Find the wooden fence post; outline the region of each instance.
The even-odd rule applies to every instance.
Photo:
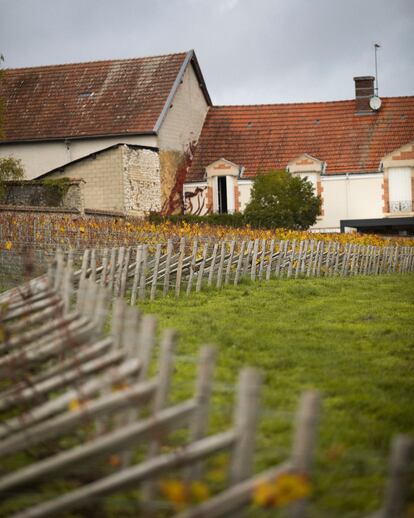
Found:
[[[211,286],[212,284],[214,272],[215,265],[218,247],[218,243],[216,241],[214,244],[212,256],[209,268],[208,282],[208,286]]]
[[[287,269],[287,278],[289,278],[292,276],[293,264],[295,256],[296,243],[296,239],[294,239],[291,244],[291,252]]]
[[[270,280],[271,275],[271,271],[272,267],[274,250],[275,245],[275,241],[273,238],[270,243],[270,247],[269,251],[268,262],[266,270],[266,280]]]
[[[205,265],[208,252],[209,245],[206,241],[204,245],[202,259],[199,267],[196,286],[196,292],[198,292],[201,290],[205,268]]]
[[[141,300],[145,298],[146,279],[147,275],[148,263],[148,246],[146,243],[142,248],[142,262],[140,275],[140,279],[138,296]]]
[[[152,282],[151,286],[150,299],[153,300],[155,299],[157,287],[158,273],[161,254],[161,249],[162,245],[161,244],[157,244],[156,249],[153,274]]]
[[[104,248],[102,256],[102,268],[101,272],[100,281],[101,286],[106,286],[106,280],[108,265],[108,249]]]
[[[177,267],[176,278],[175,295],[177,298],[180,294],[181,287],[182,273],[183,263],[185,255],[185,246],[186,242],[185,237],[182,237],[180,241],[180,245],[178,261]]]
[[[261,280],[263,275],[264,264],[266,251],[266,247],[267,243],[266,239],[263,239],[262,241],[261,254],[259,266],[259,272],[258,276],[259,280]]]
[[[139,283],[141,269],[142,255],[142,245],[138,245],[136,252],[135,264],[133,282],[131,293],[131,306],[134,306],[136,304],[138,287]]]
[[[189,266],[190,270],[186,293],[187,293],[188,296],[191,292],[193,281],[195,267],[197,255],[198,247],[198,241],[196,238],[193,243],[193,249],[191,258]]]
[[[310,277],[312,271],[312,267],[314,256],[314,246],[315,242],[313,239],[310,241],[309,254],[309,260],[307,266],[306,273],[306,277]]]
[[[126,250],[125,254],[124,263],[121,268],[121,279],[120,292],[120,296],[123,297],[125,296],[127,287],[128,279],[129,265],[131,252],[131,248],[129,246]]]
[[[243,277],[247,276],[248,271],[250,262],[250,257],[251,255],[254,242],[252,241],[248,241],[247,249],[247,253],[244,259],[244,263],[243,267],[242,274]]]
[[[245,245],[245,241],[243,240],[240,247],[235,276],[234,281],[234,285],[238,284],[241,272],[243,260]]]
[[[216,285],[217,288],[221,288],[222,284],[222,280],[224,264],[225,257],[226,251],[226,243],[227,242],[223,241],[221,247],[220,258],[217,276],[217,280]]]
[[[388,481],[386,491],[384,505],[380,514],[380,518],[393,518],[402,517],[408,500],[411,477],[414,447],[414,442],[412,438],[402,435],[397,435],[392,441],[390,460]]]
[[[200,351],[196,391],[195,396],[196,408],[190,424],[190,442],[194,442],[204,437],[206,434],[208,426],[209,410],[213,378],[216,356],[216,348],[209,346],[205,346]],[[187,473],[187,480],[193,481],[201,479],[202,469],[202,463],[200,462],[191,466]]]
[[[292,461],[294,473],[310,476],[312,471],[318,421],[319,419],[321,402],[319,393],[316,391],[308,391],[303,394],[300,401],[295,426],[295,432],[292,451]],[[299,518],[304,516],[307,501],[303,500],[290,505],[290,518]]]
[[[120,296],[121,284],[122,270],[124,261],[125,251],[125,247],[121,247],[119,248],[118,259],[115,274],[114,297],[119,297]]]
[[[259,414],[260,402],[260,395],[262,379],[261,373],[256,369],[248,367],[242,370],[239,378],[234,420],[235,420],[236,442],[233,449],[230,467],[230,483],[233,485],[249,477],[252,473],[255,442],[255,438]]]
[[[255,239],[254,243],[252,261],[251,271],[251,275],[250,276],[252,281],[256,280],[256,276],[257,260],[259,243],[259,239]]]
[[[111,250],[110,262],[110,266],[108,283],[108,287],[112,293],[114,283],[115,272],[116,266],[116,261],[117,249],[113,247]]]
[[[230,251],[226,269],[225,280],[225,285],[228,285],[230,280],[231,270],[233,259],[235,247],[235,240],[232,240],[230,246]]]
[[[282,277],[283,275],[283,262],[286,255],[288,249],[289,241],[285,241],[283,240],[279,242],[279,254],[276,262],[275,271],[275,277]]]
[[[163,335],[160,351],[160,360],[158,374],[158,383],[152,407],[153,414],[155,415],[161,411],[167,404],[169,394],[174,362],[174,356],[177,340],[177,334],[174,330],[166,329]],[[150,481],[143,484],[142,491],[143,503],[148,505],[149,501],[153,499],[156,488],[154,481]],[[150,459],[154,457],[158,454],[160,447],[159,441],[155,440],[150,443],[148,450],[147,458]]]
[[[169,290],[170,276],[171,264],[171,260],[173,252],[173,244],[172,239],[168,239],[167,244],[166,258],[165,267],[164,281],[163,290],[163,295],[166,296]]]

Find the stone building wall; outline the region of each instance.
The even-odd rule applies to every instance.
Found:
[[[143,216],[152,211],[161,211],[161,191],[160,164],[158,152],[147,149],[137,149],[127,146],[122,146],[123,158],[123,178],[124,200],[124,210],[128,215]]]
[[[83,181],[78,179],[70,179],[61,196],[56,189],[52,186],[40,182],[32,181],[9,181],[4,184],[4,194],[0,200],[0,204],[4,205],[19,206],[44,207],[56,207],[65,209],[76,210],[82,212],[84,208]]]

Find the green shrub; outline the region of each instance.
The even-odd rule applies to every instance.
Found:
[[[285,171],[272,170],[255,178],[251,193],[251,198],[244,212],[245,220],[254,227],[269,228],[282,228],[298,230],[305,230],[315,223],[321,208],[321,199],[314,192],[312,183],[304,178],[296,177]]]

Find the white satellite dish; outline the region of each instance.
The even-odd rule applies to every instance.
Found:
[[[369,101],[369,104],[372,110],[376,111],[380,109],[381,105],[381,99],[377,96],[375,95],[371,97]]]

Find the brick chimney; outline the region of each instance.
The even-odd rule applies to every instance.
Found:
[[[359,113],[372,113],[372,109],[370,108],[369,101],[372,96],[374,96],[374,82],[375,78],[372,76],[361,76],[359,77],[354,77],[355,85],[355,89],[356,111]]]

